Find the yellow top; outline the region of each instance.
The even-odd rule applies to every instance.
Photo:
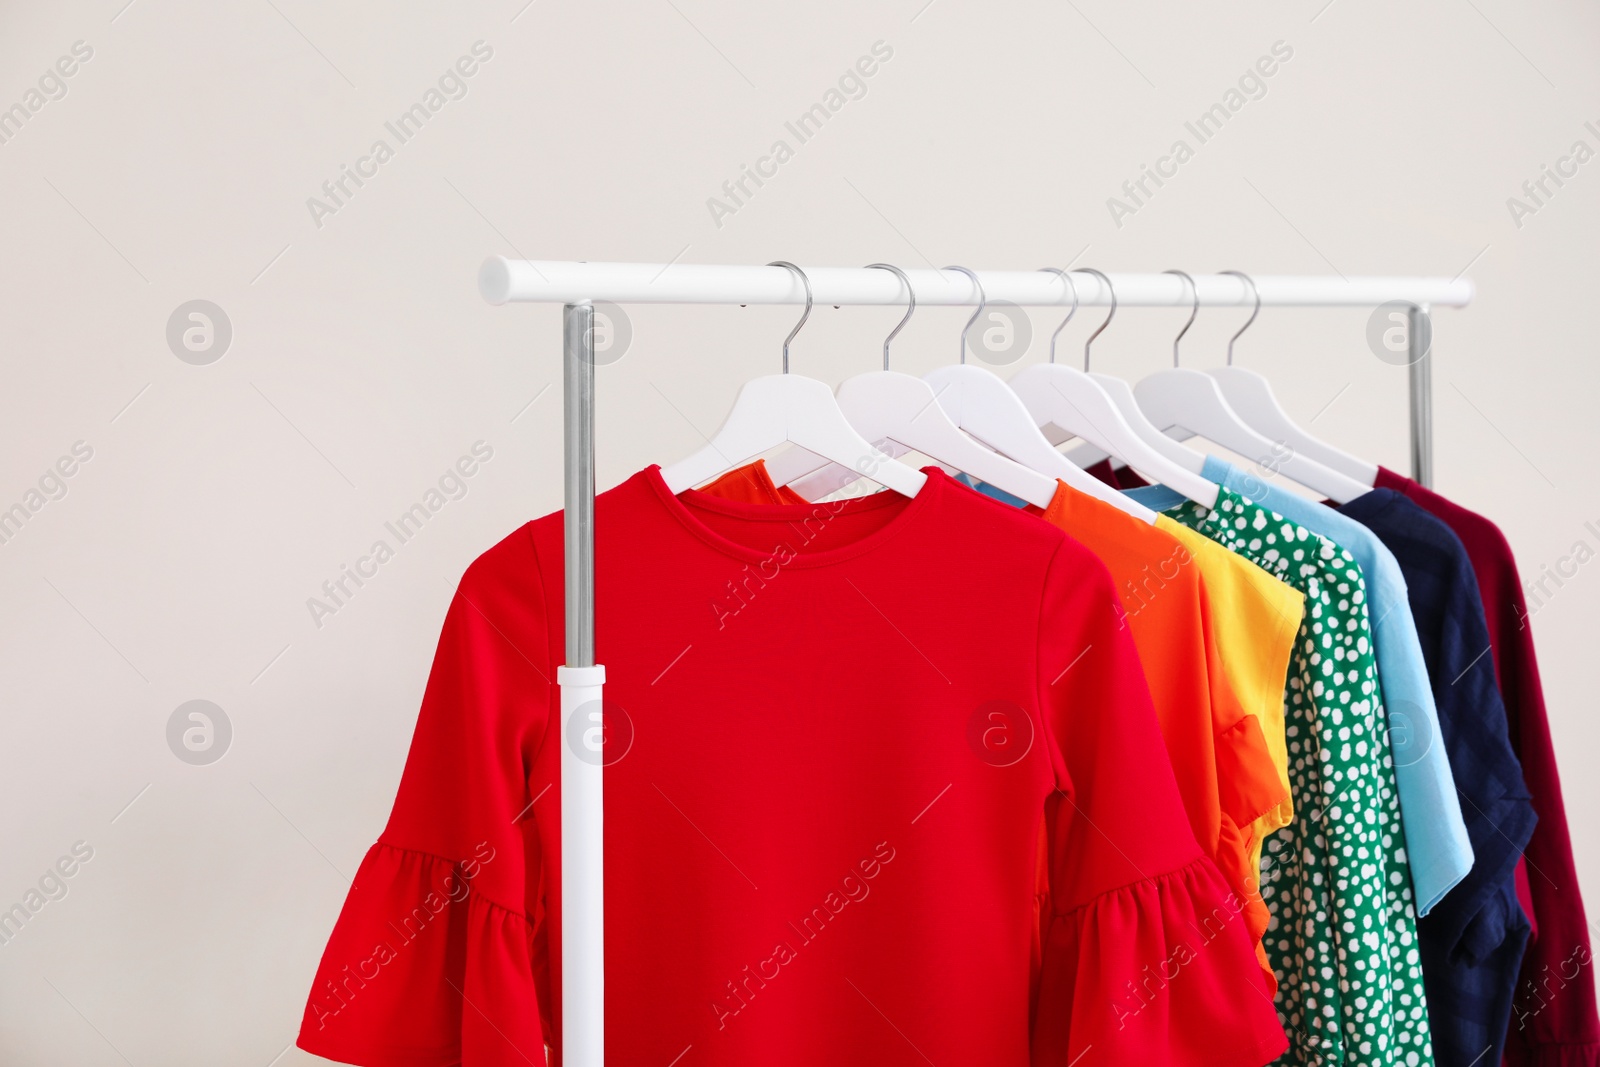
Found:
[[[1181,541],[1192,553],[1210,598],[1213,636],[1221,655],[1225,675],[1245,711],[1259,719],[1269,753],[1286,791],[1282,805],[1258,818],[1252,826],[1252,869],[1258,869],[1263,839],[1290,821],[1294,809],[1288,797],[1288,762],[1285,731],[1285,687],[1289,657],[1305,608],[1303,594],[1243,557],[1165,515],[1157,515],[1156,528]]]

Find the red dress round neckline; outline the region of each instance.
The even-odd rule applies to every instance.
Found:
[[[1095,556],[1054,528],[952,485],[936,470],[919,496],[780,511],[662,495],[658,472],[645,471],[596,500],[597,657],[606,667],[606,1057],[619,1064],[799,1067],[933,1063],[1011,1067],[1126,1063],[1258,1067],[1286,1048],[1234,897],[1191,834],[1134,650],[1118,619],[1110,578]],[[299,1046],[332,1059],[383,1066],[540,1064],[546,1042],[560,1052],[559,705],[554,680],[562,649],[562,533],[559,513],[523,526],[469,567],[448,613],[391,819],[362,864],[326,950],[306,1010]]]

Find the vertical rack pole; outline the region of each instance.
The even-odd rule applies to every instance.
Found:
[[[602,697],[605,668],[594,663],[594,498],[595,494],[593,305],[579,302],[563,306],[565,617],[565,664],[557,670],[561,699],[562,749],[561,753],[562,1047],[565,1067],[604,1067],[603,736]]]
[[[1432,361],[1432,341],[1430,312],[1426,305],[1414,305],[1409,309],[1407,326],[1412,479],[1426,487],[1433,487],[1433,431],[1431,369]]]

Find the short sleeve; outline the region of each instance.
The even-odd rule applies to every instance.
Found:
[[[549,718],[550,668],[537,561],[526,528],[487,552],[467,571],[448,610],[392,814],[381,836],[364,857],[327,944],[304,1013],[298,1047],[326,1058],[373,1067],[418,1067],[447,1064],[480,1067],[544,1062],[546,1041],[540,1006],[549,1004],[541,929],[539,847],[528,780]]]
[[[1276,993],[1276,982],[1261,942],[1270,922],[1270,914],[1259,890],[1259,842],[1255,838],[1255,827],[1290,805],[1290,797],[1269,751],[1259,720],[1245,711],[1224,671],[1220,649],[1215,639],[1211,606],[1202,580],[1200,606],[1210,692],[1220,823],[1215,859],[1225,878],[1243,902],[1243,914],[1253,947],[1270,990]]]
[[[1251,841],[1253,868],[1259,865],[1261,841],[1290,822],[1294,811],[1289,789],[1284,699],[1290,655],[1304,610],[1304,594],[1262,570],[1258,565],[1165,516],[1158,517],[1158,526],[1182,541],[1190,550],[1201,569],[1209,606],[1212,644],[1222,664],[1222,672],[1242,711],[1256,720],[1284,797],[1278,806],[1261,814],[1250,827],[1241,827]]]
[[[1255,822],[1289,801],[1289,788],[1280,779],[1259,720],[1246,712],[1228,679],[1222,661],[1222,653],[1214,635],[1214,622],[1209,598],[1202,582],[1200,604],[1217,758],[1217,775],[1222,814],[1247,832]]]
[[[1111,579],[1097,559],[1068,540],[1051,566],[1041,605],[1038,682],[1045,731],[1060,788],[1049,825],[1049,891],[1033,1045],[1035,1066],[1089,1062],[1258,1067],[1287,1048],[1242,916],[1243,905],[1196,842],[1182,803],[1136,651],[1118,617]]]

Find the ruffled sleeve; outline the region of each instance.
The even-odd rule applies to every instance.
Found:
[[[545,1062],[550,1000],[543,922],[539,824],[554,813],[553,799],[542,813],[529,779],[547,726],[551,676],[538,567],[526,529],[487,552],[467,571],[447,615],[391,818],[359,867],[314,979],[298,1040],[299,1048],[330,1059],[372,1067],[494,1067]]]
[[[1194,841],[1136,652],[1116,617],[1111,580],[1097,560],[1072,542],[1065,542],[1050,570],[1041,610],[1039,686],[1059,792],[1048,829],[1049,882],[1034,1027],[1034,1067],[1133,1063],[1193,1067],[1261,1067],[1288,1048],[1243,916],[1243,903]]]
[[[1288,1046],[1243,930],[1238,900],[1207,858],[1197,857],[1186,866],[1106,892],[1071,912],[1056,915],[1046,936],[1040,1006],[1053,1001],[1065,1009],[1042,1017],[1036,1029],[1034,1064],[1097,1064],[1228,1065],[1260,1067],[1281,1055]]]
[[[465,862],[397,848],[379,842],[365,856],[325,953],[305,1013],[299,1044],[302,1049],[342,1062],[380,1067],[431,1067],[435,1065],[524,1063],[519,1049],[543,1063],[543,1039],[533,981],[534,929],[526,916],[491,901],[472,884],[504,856],[487,844]]]

